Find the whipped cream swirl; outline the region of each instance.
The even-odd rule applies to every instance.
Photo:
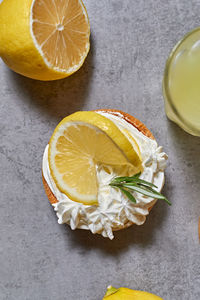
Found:
[[[59,201],[53,205],[57,215],[59,224],[68,223],[72,230],[78,228],[90,230],[93,234],[97,233],[112,240],[114,238],[113,231],[127,227],[133,224],[142,225],[145,221],[150,209],[157,200],[134,192],[137,203],[133,203],[118,189],[112,188],[109,184],[113,178],[121,174],[115,174],[112,168],[105,169],[97,166],[97,175],[99,187],[98,194],[98,206],[94,205],[86,205],[70,200],[68,196],[61,192],[57,187],[51,175],[48,162],[48,146],[47,144],[43,158],[43,175],[51,190],[57,199]],[[166,166],[167,155],[162,151],[162,147],[158,146],[156,141],[147,137],[139,131],[132,125],[126,121],[119,112],[117,116],[106,112],[97,112],[110,119],[116,126],[126,134],[129,141],[133,143],[132,139],[130,139],[130,135],[135,139],[140,149],[143,165],[143,171],[140,178],[155,184],[158,188],[159,193],[164,185],[164,170]]]

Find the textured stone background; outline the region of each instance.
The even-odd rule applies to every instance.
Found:
[[[200,2],[184,0],[103,0],[99,1],[85,0],[91,23],[91,51],[83,67],[74,75],[67,79],[54,82],[41,82],[28,79],[14,73],[0,61],[0,167],[1,204],[0,215],[0,299],[19,300],[31,299],[64,300],[101,300],[107,285],[122,286],[150,291],[158,294],[166,300],[200,300],[200,246],[198,240],[197,224],[200,213],[199,181],[200,159],[200,139],[190,136],[166,119],[164,111],[161,84],[165,61],[173,45],[187,32],[200,24]],[[44,193],[41,177],[41,163],[43,151],[56,124],[65,116],[77,110],[89,110],[98,108],[116,108],[129,112],[146,123],[169,155],[169,161],[164,192],[174,204],[170,207],[160,201],[151,213],[144,226],[131,228],[117,233],[113,242],[80,230],[73,232],[66,226],[57,224],[57,219]]]

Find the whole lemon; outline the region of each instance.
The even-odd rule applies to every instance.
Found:
[[[107,290],[106,294],[103,299],[104,300],[163,300],[163,299],[157,296],[147,292],[141,291],[131,290],[131,289],[120,287],[122,288],[117,289],[111,286],[109,286]]]

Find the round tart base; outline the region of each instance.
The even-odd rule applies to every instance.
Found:
[[[139,120],[135,118],[129,114],[119,110],[109,109],[98,109],[100,110],[95,110],[95,112],[102,112],[109,113],[122,118],[139,130],[142,133],[149,138],[154,139],[155,139],[153,135],[149,129]],[[43,183],[45,191],[50,203],[53,204],[58,202],[57,198],[55,196],[52,192],[44,177],[43,172],[42,175]],[[134,223],[130,221],[128,222],[122,226],[120,226],[112,228],[113,231],[116,231],[127,228],[134,224]],[[154,203],[148,210],[150,211],[154,205]]]

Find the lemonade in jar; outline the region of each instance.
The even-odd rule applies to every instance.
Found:
[[[165,101],[165,108],[168,118],[172,120],[189,133],[196,136],[200,136],[200,28],[197,28],[185,36],[173,49],[166,63],[163,82],[163,93]]]

